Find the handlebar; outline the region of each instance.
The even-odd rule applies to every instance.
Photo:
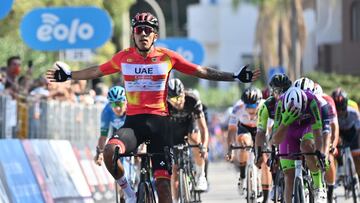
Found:
[[[325,157],[320,151],[310,152],[288,153],[284,153],[282,154],[278,153],[277,147],[273,145],[271,151],[261,151],[260,149],[260,154],[263,153],[269,153],[271,154],[269,159],[268,160],[267,165],[272,169],[276,159],[277,159],[280,157],[294,157],[311,156],[316,156],[319,161],[320,168],[323,172],[325,169]]]

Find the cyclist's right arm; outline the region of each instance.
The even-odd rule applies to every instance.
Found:
[[[91,66],[91,67],[77,71],[72,71],[72,79],[77,80],[85,80],[98,78],[103,76],[104,74],[100,71],[99,66]]]
[[[129,49],[125,49],[125,50],[119,52],[114,55],[111,60],[108,61],[102,64],[103,65],[89,67],[89,68],[78,71],[74,71],[72,74],[72,78],[75,79],[81,80],[88,79],[92,79],[100,77],[122,71],[121,66],[121,61],[126,54],[129,53]]]
[[[282,123],[282,110],[283,112],[282,102],[283,101],[279,100],[276,106],[275,116],[274,120],[273,135],[271,138],[270,143],[275,145],[279,145],[286,137],[288,126],[287,126]]]
[[[260,146],[261,147],[263,147],[266,142],[266,137],[265,137],[267,129],[267,125],[269,116],[269,111],[265,102],[263,102],[258,113],[257,128],[257,132],[255,138],[255,144],[256,148]]]

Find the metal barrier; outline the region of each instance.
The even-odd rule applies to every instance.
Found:
[[[0,138],[24,138],[55,139],[64,139],[69,140],[72,142],[94,145],[100,134],[100,118],[102,109],[102,105],[88,105],[54,101],[33,101],[30,99],[25,103],[16,101],[4,96],[0,96]]]
[[[16,101],[7,96],[4,96],[0,95],[0,138],[11,138],[16,136],[15,134],[17,130],[16,131],[17,124],[16,126],[17,120],[17,110]]]

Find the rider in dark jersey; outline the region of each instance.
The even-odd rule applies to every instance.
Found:
[[[196,174],[195,179],[196,184],[195,189],[199,191],[203,191],[207,190],[207,182],[205,176],[205,159],[207,156],[207,149],[209,137],[207,124],[206,122],[202,103],[199,98],[193,90],[186,91],[182,82],[177,78],[175,79],[170,79],[168,85],[168,98],[167,102],[170,116],[169,126],[169,130],[175,145],[184,143],[184,138],[187,137],[187,141],[191,144],[202,144],[203,148],[199,150],[198,148],[192,148],[193,153],[192,153],[195,164],[195,170]],[[177,173],[177,166],[173,166],[172,185],[173,200],[176,202],[178,200]]]
[[[338,118],[339,123],[340,135],[342,145],[350,147],[353,157],[356,169],[358,176],[360,175],[360,115],[358,111],[348,104],[348,97],[346,92],[339,88],[332,92],[332,98],[334,99],[339,119]]]

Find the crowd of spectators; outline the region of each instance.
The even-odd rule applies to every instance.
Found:
[[[107,102],[106,96],[109,87],[100,81],[90,83],[89,85],[85,80],[80,81],[74,80],[68,81],[64,83],[49,83],[43,75],[34,79],[32,76],[33,67],[23,67],[21,58],[18,56],[12,56],[7,59],[6,67],[2,67],[0,70],[0,95],[7,96],[15,100],[28,101],[53,100],[75,103],[81,103],[89,105],[99,103],[103,104]]]

